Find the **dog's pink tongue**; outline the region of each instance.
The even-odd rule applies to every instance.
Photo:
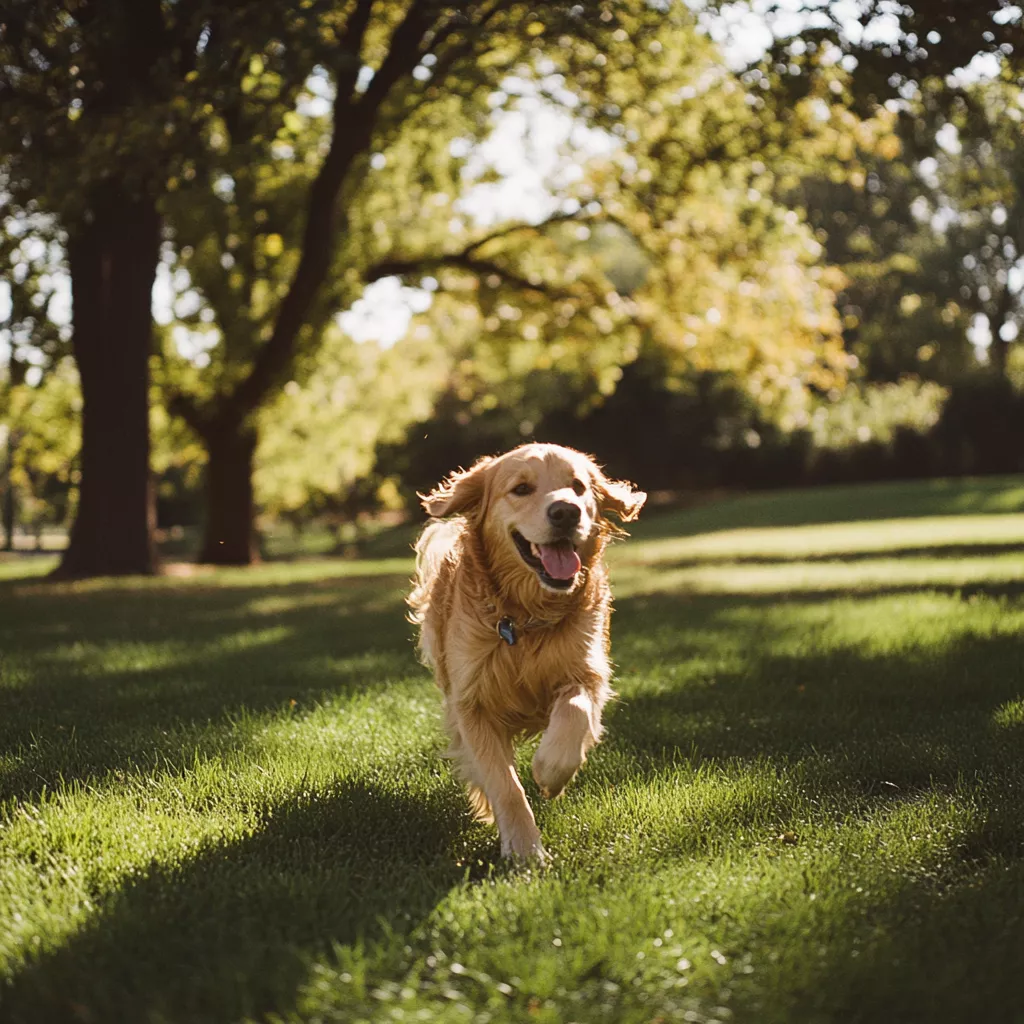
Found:
[[[564,541],[553,544],[542,544],[538,546],[542,563],[547,574],[554,579],[570,579],[581,569],[581,560],[569,541]]]

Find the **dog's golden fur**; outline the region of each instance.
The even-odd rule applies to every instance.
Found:
[[[514,765],[513,744],[518,737],[544,732],[533,760],[533,775],[544,796],[559,796],[601,735],[601,711],[610,697],[609,628],[611,597],[603,556],[607,542],[620,531],[607,517],[610,512],[625,522],[636,518],[647,496],[626,482],[609,480],[589,456],[555,445],[529,444],[497,457],[481,459],[466,471],[455,473],[422,500],[433,519],[417,542],[417,574],[409,602],[412,620],[420,626],[419,649],[444,695],[450,753],[466,783],[475,814],[498,823],[503,854],[544,858],[540,835]],[[526,562],[512,535],[529,545],[573,544],[580,561],[576,575],[553,578]],[[570,535],[550,518],[553,504],[568,507],[578,519]],[[510,646],[496,630],[503,617],[515,623],[516,642]]]

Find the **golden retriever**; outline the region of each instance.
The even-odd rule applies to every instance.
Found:
[[[473,810],[481,820],[497,822],[503,855],[545,859],[540,833],[515,768],[514,739],[544,732],[532,762],[534,779],[546,798],[559,796],[600,738],[602,709],[610,697],[609,626],[611,595],[603,555],[609,539],[623,533],[607,517],[610,512],[626,523],[636,518],[647,496],[627,482],[609,480],[588,455],[552,444],[527,444],[497,457],[485,457],[439,484],[421,503],[434,520],[425,527],[416,545],[417,573],[409,600],[412,621],[419,625],[419,651],[443,693],[450,754],[467,784]]]

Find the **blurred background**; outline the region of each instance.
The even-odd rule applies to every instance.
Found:
[[[0,14],[0,539],[7,550],[61,549],[65,576],[154,571],[160,560],[240,564],[276,555],[357,551],[362,540],[419,513],[414,496],[461,464],[534,438],[579,446],[665,504],[693,503],[726,491],[862,481],[1019,472],[1024,466],[1024,357],[1017,343],[1024,312],[1024,71],[1020,7],[1002,0],[678,3],[673,0],[445,4],[422,0],[211,3],[204,0],[11,0]]]

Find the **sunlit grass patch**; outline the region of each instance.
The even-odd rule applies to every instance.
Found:
[[[64,584],[9,579],[0,586],[0,1013],[2,1021],[549,1021],[961,1021],[1018,1019],[1019,954],[1024,945],[1024,680],[1024,557],[1018,480],[758,496],[719,510],[716,532],[697,532],[710,509],[652,519],[613,554],[618,600],[613,629],[619,699],[607,714],[608,735],[562,800],[544,805],[529,782],[529,744],[519,762],[554,862],[542,872],[503,865],[493,829],[473,822],[445,761],[438,693],[415,657],[402,602],[410,560],[280,564],[173,579]],[[813,525],[841,505],[849,521]]]
[[[995,724],[1004,728],[1015,728],[1024,726],[1024,700],[1019,699],[1009,701],[997,708],[992,718]]]

